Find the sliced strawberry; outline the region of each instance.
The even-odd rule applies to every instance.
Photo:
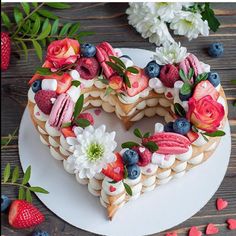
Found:
[[[45,220],[44,216],[35,206],[28,202],[23,200],[17,200],[13,201],[10,207],[8,219],[11,226],[15,228],[26,228],[34,226],[39,224]]]
[[[63,135],[65,138],[68,137],[76,137],[74,131],[73,133],[72,127],[64,127],[66,128],[61,128],[61,131]]]
[[[37,73],[36,74],[35,73],[29,82],[28,82],[30,86],[35,80],[40,79],[56,79],[58,81],[62,79],[63,75],[54,74],[48,75],[41,75]]]
[[[190,141],[192,144],[196,139],[197,141],[197,139],[199,136],[199,134],[191,130],[186,134],[187,137]]]
[[[92,113],[86,112],[79,114],[78,119],[85,119],[89,121],[91,125],[94,125],[94,119],[92,115],[90,114]]]
[[[148,82],[149,80],[144,71],[144,70],[136,66],[135,68],[140,72],[138,74],[134,74],[130,72],[127,72],[126,75],[128,76],[131,86],[131,88],[130,89],[127,85],[126,91],[127,89],[127,94],[131,97],[135,96],[136,95],[141,92],[148,87]]]
[[[116,155],[116,161],[108,164],[107,167],[102,170],[102,173],[106,176],[116,181],[121,181],[124,177],[124,166],[121,155],[119,153],[115,153]]]
[[[218,99],[219,95],[219,93],[211,83],[207,80],[203,81],[202,81],[198,84],[197,85],[194,90],[193,98],[198,101],[199,100],[203,97],[207,96],[205,95],[209,95],[216,101]]]
[[[59,94],[63,93],[67,91],[71,85],[72,78],[71,77],[68,73],[67,73],[63,74],[63,75],[59,81],[58,79],[57,88],[56,92]]]
[[[112,89],[117,90],[121,89],[123,85],[123,81],[122,77],[121,77],[118,75],[114,75],[110,77],[109,81],[109,85]]]

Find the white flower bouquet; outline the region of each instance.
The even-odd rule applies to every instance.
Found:
[[[133,26],[142,36],[144,38],[149,38],[150,43],[154,43],[158,46],[164,43],[172,43],[175,41],[169,31],[169,29],[173,30],[173,34],[185,36],[190,40],[198,37],[199,33],[204,36],[209,36],[209,29],[216,31],[220,24],[216,17],[215,18],[214,12],[210,7],[210,3],[195,3],[167,2],[137,2],[139,3],[132,2],[127,10],[129,24]]]

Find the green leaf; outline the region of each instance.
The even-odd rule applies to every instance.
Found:
[[[73,113],[74,118],[77,118],[82,110],[84,101],[84,95],[83,94],[81,95],[80,96],[77,101],[75,105],[74,114]]]
[[[236,101],[234,101],[233,104],[234,107],[236,107]]]
[[[32,6],[36,8],[38,5],[38,4],[39,3],[35,2],[30,3],[32,4]]]
[[[182,104],[176,103],[174,103],[174,110],[175,114],[181,117],[186,117],[186,113],[184,109],[181,105]]]
[[[38,67],[36,70],[37,73],[41,75],[49,75],[53,74],[49,68]]]
[[[48,19],[46,19],[43,25],[42,30],[40,34],[37,38],[39,40],[41,40],[47,38],[50,33],[51,29],[51,25]]]
[[[77,80],[73,80],[71,84],[76,87],[79,87],[81,83],[81,82]]]
[[[75,119],[74,121],[76,124],[77,125],[80,127],[84,128],[90,125],[90,121],[86,119],[80,118],[79,119]]]
[[[197,84],[204,80],[207,80],[208,76],[208,73],[204,73],[200,74],[196,77],[194,85],[196,86]]]
[[[38,32],[40,28],[41,24],[40,18],[37,14],[35,20],[31,33],[32,35],[36,35]]]
[[[126,67],[122,60],[117,57],[113,56],[109,56],[110,60],[111,59],[117,64],[124,69],[126,69]]]
[[[136,68],[132,67],[129,67],[125,70],[128,71],[134,74],[138,74],[139,72]]]
[[[207,132],[203,133],[203,135],[211,137],[220,137],[225,135],[225,132],[221,130],[218,130],[214,132]]]
[[[202,133],[200,133],[206,142],[208,142],[210,140]]]
[[[113,181],[109,181],[109,183],[114,184],[118,182],[114,180]]]
[[[130,141],[128,142],[122,143],[121,147],[124,148],[131,148],[139,146],[139,144],[135,142]]]
[[[207,20],[208,22],[208,24],[210,28],[213,32],[216,32],[218,29],[220,25],[220,23],[216,17],[215,16],[214,11],[210,8],[210,4],[209,3],[205,3],[205,7],[203,11],[202,13],[201,11],[202,18],[203,20]]]
[[[235,80],[231,80],[231,83],[234,85],[236,85],[236,78]]]
[[[31,166],[29,166],[26,170],[26,171],[23,177],[22,184],[23,185],[27,184],[30,178],[31,174]]]
[[[59,18],[51,12],[43,9],[40,9],[36,12],[39,14],[44,17],[55,20]]]
[[[68,123],[63,123],[61,127],[62,128],[66,128],[71,126],[73,124],[70,122],[66,122]]]
[[[187,95],[191,93],[192,91],[192,86],[188,83],[184,83],[180,90],[180,93],[183,95]]]
[[[82,31],[78,33],[76,37],[77,40],[80,40],[81,37],[90,36],[95,34],[95,32],[91,31]]]
[[[32,202],[32,198],[31,193],[29,189],[27,189],[26,192],[26,201],[30,202],[31,204]]]
[[[11,172],[10,164],[8,163],[5,168],[3,174],[3,181],[5,184],[8,180],[10,176]]]
[[[113,93],[113,90],[109,85],[106,89],[104,96],[108,96],[112,91]]]
[[[150,150],[152,152],[154,152],[158,150],[158,147],[156,143],[152,141],[150,141],[142,145],[144,146]]]
[[[29,3],[25,2],[22,2],[20,3],[23,9],[27,16],[28,14],[29,16],[30,11],[30,7]]]
[[[109,61],[106,61],[106,64],[114,70],[120,75],[124,75],[123,69],[121,67],[114,63]]]
[[[72,24],[70,23],[68,23],[64,25],[61,30],[59,34],[59,36],[65,36],[67,33]]]
[[[56,34],[58,30],[59,22],[58,18],[57,20],[54,21],[52,27],[51,32],[51,36]]]
[[[26,36],[25,35],[29,33],[31,30],[31,20],[28,19],[26,22],[25,21],[22,28],[23,30],[22,31],[23,33],[22,38]]]
[[[127,75],[124,75],[124,83],[125,83],[127,87],[131,88],[130,80],[129,79]]]
[[[48,194],[49,192],[43,188],[38,186],[34,186],[36,187],[29,187],[29,190],[33,192],[44,193],[44,194]]]
[[[1,146],[4,146],[8,144],[9,140],[9,136],[7,137],[1,137]]]
[[[142,135],[141,131],[137,128],[136,129],[135,128],[133,132],[135,136],[139,138],[143,138]]]
[[[146,138],[150,137],[150,132],[146,132],[143,136],[143,138]]]
[[[193,132],[198,133],[198,129],[193,125],[192,126],[192,131],[195,131]]]
[[[79,22],[74,24],[73,24],[68,33],[68,36],[71,37],[78,31],[80,27],[80,23]]]
[[[128,173],[126,165],[124,165],[124,178],[125,180],[128,176]]]
[[[40,60],[42,61],[42,49],[41,45],[35,40],[33,39],[31,40],[35,49],[37,55]]]
[[[3,24],[4,25],[9,29],[11,28],[11,22],[8,16],[5,12],[1,11],[1,16]]]
[[[132,196],[132,190],[129,185],[123,182],[125,189],[128,195]]]
[[[13,171],[12,177],[12,181],[10,182],[14,183],[18,180],[19,176],[19,167],[17,166],[16,165]]]
[[[180,69],[179,71],[179,75],[181,78],[185,83],[189,83],[188,77],[186,75],[183,70],[184,69]]]
[[[21,21],[22,19],[23,21],[23,15],[17,6],[16,8],[15,6],[14,11],[14,18],[18,26]]]
[[[61,1],[61,3],[55,2],[50,2],[46,3],[46,5],[52,8],[61,9],[67,9],[72,7],[70,5],[66,3],[62,3]]]
[[[188,74],[188,78],[190,81],[193,76],[194,74],[194,69],[192,68],[190,68]]]
[[[102,82],[104,84],[108,85],[109,83],[110,82],[101,75],[99,76],[98,77],[98,81]]]
[[[18,196],[19,201],[20,200],[24,200],[25,198],[25,191],[24,187],[21,186],[19,189]]]

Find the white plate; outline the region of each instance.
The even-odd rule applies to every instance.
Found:
[[[91,195],[88,191],[86,186],[82,186],[78,184],[73,175],[66,173],[63,168],[62,162],[54,159],[50,154],[48,148],[39,141],[39,136],[32,124],[30,119],[28,110],[25,110],[20,126],[19,137],[19,153],[22,166],[24,171],[30,164],[32,168],[32,175],[30,181],[30,185],[43,187],[50,192],[48,195],[41,194],[37,194],[40,200],[52,211],[61,218],[71,224],[79,228],[92,232],[104,235],[121,235],[126,236],[146,235],[160,232],[175,226],[186,220],[199,211],[211,198],[217,190],[224,177],[228,165],[231,149],[231,139],[228,121],[225,127],[226,136],[223,137],[213,156],[203,164],[195,168],[189,172],[181,179],[171,181],[167,184],[159,187],[153,191],[142,195],[138,200],[128,203],[122,208],[117,213],[112,221],[108,221],[106,217],[106,210],[101,205],[98,198]],[[128,140],[134,140],[133,136],[131,132],[126,132],[117,117],[113,114],[109,114],[102,112],[98,117],[95,114],[96,124],[105,123],[108,130],[116,130],[117,134],[116,139],[118,144]],[[137,65],[144,66],[150,60],[152,53],[149,51],[138,49],[123,49],[124,52],[132,57]],[[155,118],[145,118],[141,121],[136,123],[134,126],[139,127],[144,131],[153,131],[153,125],[159,119]]]

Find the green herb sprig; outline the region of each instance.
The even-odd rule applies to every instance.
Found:
[[[17,134],[18,128],[17,128],[12,132],[14,133],[7,135],[9,136],[3,137],[1,137],[1,150],[5,148],[10,144],[12,140],[17,139],[16,132]]]
[[[28,47],[30,43],[33,46],[39,59],[42,61],[43,52],[43,48],[49,43],[54,40],[63,38],[68,37],[76,39],[81,42],[82,37],[92,35],[94,34],[94,32],[84,31],[79,31],[80,27],[80,23],[70,23],[60,24],[58,18],[51,9],[67,9],[71,7],[68,3],[38,3],[36,2],[32,3],[22,2],[14,7],[13,13],[13,17],[14,21],[11,21],[7,13],[1,10],[1,18],[4,26],[8,31],[10,35],[11,40],[14,44],[18,51],[23,51],[27,60],[28,56]]]
[[[38,186],[29,186],[28,183],[30,179],[31,175],[31,166],[28,167],[22,178],[19,178],[19,167],[17,166],[14,167],[13,171],[11,171],[11,167],[9,163],[8,163],[5,168],[3,174],[1,182],[2,187],[3,186],[7,185],[8,186],[14,186],[18,188],[19,188],[18,193],[18,199],[25,200],[29,202],[32,202],[32,192],[37,193],[35,192],[39,193],[48,194],[49,192],[43,188]]]

